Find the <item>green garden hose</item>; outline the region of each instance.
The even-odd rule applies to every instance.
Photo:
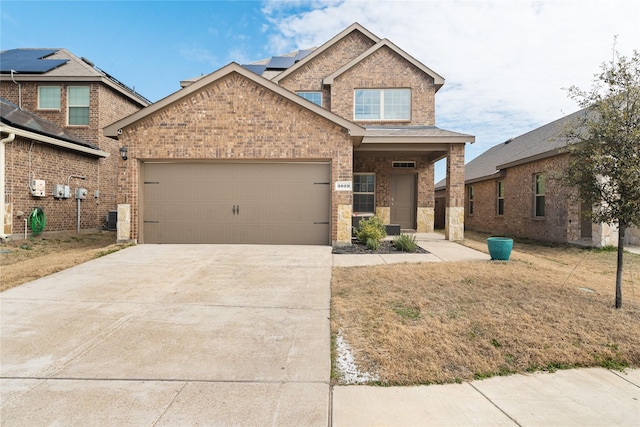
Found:
[[[34,208],[30,215],[30,224],[34,234],[40,234],[44,229],[46,225],[46,217],[42,208]]]

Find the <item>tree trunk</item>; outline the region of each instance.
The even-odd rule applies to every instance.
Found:
[[[617,256],[616,284],[615,308],[618,309],[622,308],[622,286],[623,264],[624,240],[626,232],[627,226],[623,223],[619,223],[619,234]]]

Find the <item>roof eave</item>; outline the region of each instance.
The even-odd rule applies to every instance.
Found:
[[[509,163],[501,164],[496,166],[497,169],[506,169],[517,166],[552,157],[563,154],[563,148],[557,148],[552,150],[532,156],[527,157],[519,159]]]
[[[95,149],[72,143],[63,139],[57,138],[50,136],[8,125],[2,124],[0,127],[0,131],[8,134],[12,134],[62,148],[86,154],[97,157],[107,158],[112,154],[98,149]]]

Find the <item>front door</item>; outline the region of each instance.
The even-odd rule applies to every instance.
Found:
[[[391,205],[390,220],[392,224],[399,224],[401,229],[416,229],[416,174],[403,174],[401,175],[391,175]]]

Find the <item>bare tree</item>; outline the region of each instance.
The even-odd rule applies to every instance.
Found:
[[[621,56],[614,50],[613,61],[603,64],[601,72],[595,76],[592,88],[586,91],[573,86],[568,89],[569,96],[585,109],[585,113],[564,132],[569,139],[567,150],[571,155],[569,166],[565,172],[566,183],[576,186],[580,199],[593,207],[590,214],[592,222],[618,226],[619,231],[616,284],[615,308],[622,308],[622,286],[624,239],[628,226],[640,226],[640,53],[636,50],[630,58]]]

